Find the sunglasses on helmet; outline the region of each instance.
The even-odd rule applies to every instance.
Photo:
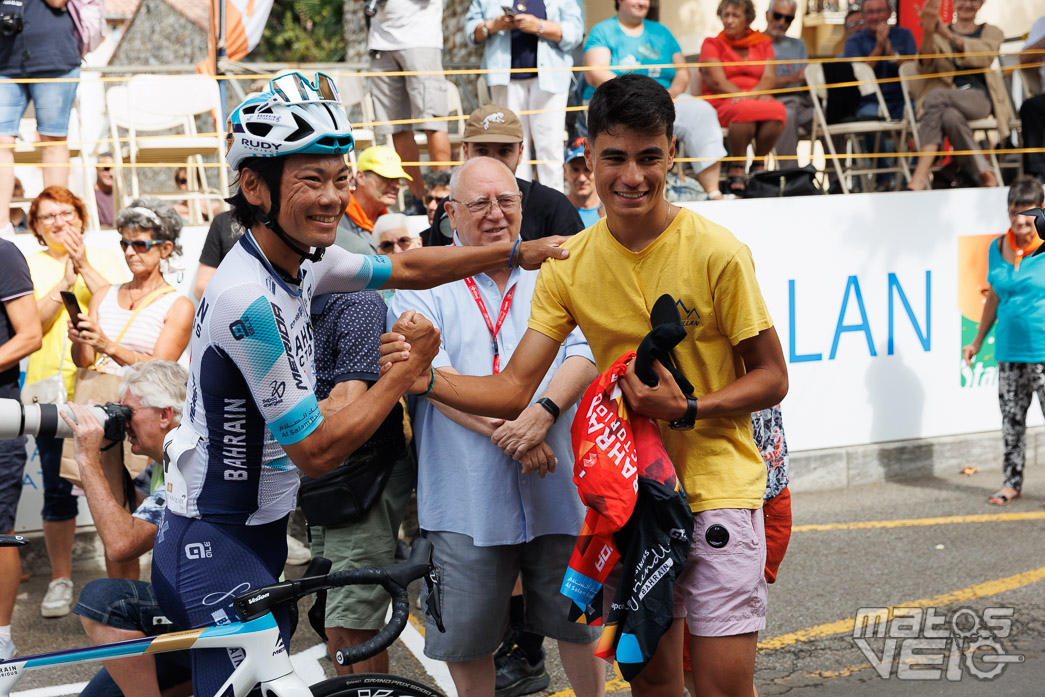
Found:
[[[295,104],[318,101],[330,101],[340,103],[340,97],[334,80],[325,74],[317,72],[312,83],[299,73],[293,72],[270,80],[269,89],[279,100],[289,104]]]

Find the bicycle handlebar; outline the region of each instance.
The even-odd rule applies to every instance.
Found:
[[[408,584],[426,574],[431,567],[432,543],[419,537],[413,544],[409,558],[406,562],[394,566],[353,569],[269,585],[238,597],[234,601],[234,607],[241,620],[245,622],[265,615],[276,606],[314,593],[321,590],[357,584],[370,584],[381,585],[392,598],[393,612],[391,620],[377,635],[361,644],[344,648],[336,652],[336,659],[339,665],[348,665],[375,655],[389,647],[405,628],[409,615]]]

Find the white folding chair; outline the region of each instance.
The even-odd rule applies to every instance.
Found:
[[[844,193],[850,193],[849,177],[865,176],[869,185],[873,185],[874,175],[881,173],[897,173],[902,175],[905,181],[909,181],[910,174],[906,159],[899,155],[895,156],[897,164],[888,166],[882,164],[882,158],[877,157],[867,158],[863,148],[863,137],[870,135],[875,137],[875,153],[881,152],[881,143],[884,137],[891,137],[901,150],[906,144],[908,125],[905,119],[895,120],[891,118],[873,70],[865,63],[854,61],[851,65],[862,96],[874,95],[878,105],[879,120],[858,121],[827,124],[825,109],[828,98],[828,90],[821,63],[810,63],[806,68],[806,79],[812,99],[815,113],[810,138],[815,142],[819,134],[823,135],[841,187]],[[838,155],[832,136],[841,136],[847,146],[843,157]]]
[[[222,112],[218,82],[207,75],[171,76],[135,75],[127,83],[127,101],[129,112],[129,157],[131,168],[131,196],[138,197],[139,191],[138,163],[185,163],[189,185],[188,191],[162,192],[153,195],[170,200],[188,200],[190,207],[190,220],[197,224],[202,222],[199,207],[200,201],[215,200],[222,206],[228,190],[228,178],[223,134],[224,124],[214,126],[212,133],[198,134],[195,118],[201,114],[217,120]],[[215,189],[209,186],[204,157],[213,159],[218,169],[218,184]],[[178,121],[173,134],[155,134],[155,124],[166,118]]]

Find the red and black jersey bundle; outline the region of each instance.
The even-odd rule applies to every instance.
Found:
[[[610,661],[617,659],[623,677],[629,680],[639,673],[652,656],[661,635],[672,624],[674,583],[688,556],[693,519],[673,467],[664,448],[657,424],[649,418],[630,415],[618,384],[636,354],[631,351],[620,358],[586,390],[571,430],[575,456],[574,479],[582,500],[589,508],[560,591],[572,600],[570,620],[605,626],[595,654]],[[622,561],[622,575],[607,618],[602,619],[603,584],[617,562]]]

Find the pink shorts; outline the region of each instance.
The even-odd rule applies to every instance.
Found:
[[[675,584],[674,618],[686,617],[690,633],[699,636],[734,636],[764,629],[767,605],[767,586],[765,578],[766,549],[763,516],[761,509],[715,509],[695,514],[693,540],[687,561]]]

